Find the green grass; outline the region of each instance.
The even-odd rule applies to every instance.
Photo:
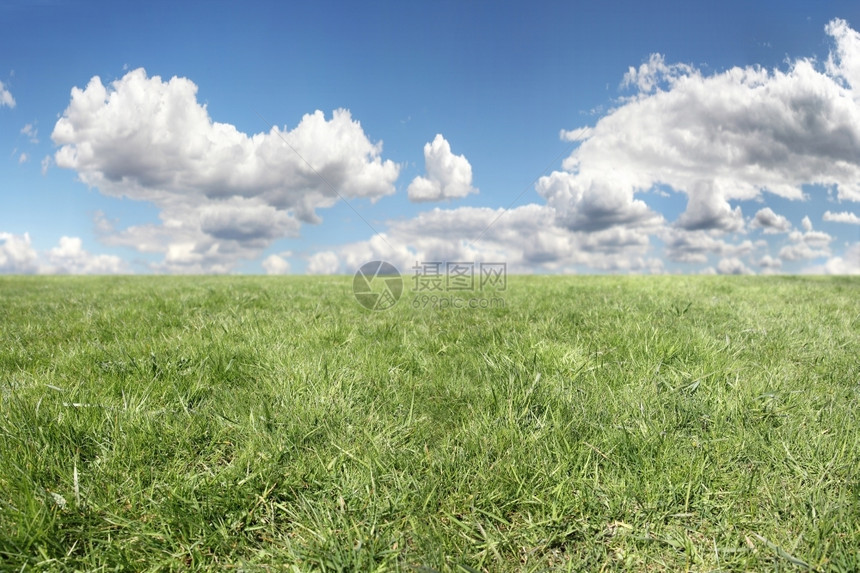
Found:
[[[747,277],[509,277],[504,309],[413,309],[408,297],[386,312],[366,312],[351,296],[351,278],[176,277],[62,278],[4,277],[0,279],[0,562],[2,570],[391,570],[440,571],[639,570],[643,571],[860,570],[860,280],[843,278]]]

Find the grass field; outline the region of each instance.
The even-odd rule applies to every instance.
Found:
[[[745,277],[510,277],[503,309],[417,309],[405,298],[388,311],[368,312],[352,298],[352,277],[29,277],[0,277],[0,567],[4,570],[343,570],[488,571],[589,570],[695,571],[780,570],[858,571],[860,561],[860,280],[843,278]]]

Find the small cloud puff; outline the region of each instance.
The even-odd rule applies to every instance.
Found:
[[[14,108],[16,104],[15,100],[11,93],[6,89],[2,81],[0,81],[0,107],[6,106],[12,108]]]
[[[30,142],[34,144],[39,144],[38,135],[38,129],[31,123],[27,123],[20,131],[20,133],[27,136]]]
[[[290,251],[285,253],[277,254],[272,254],[262,261],[262,266],[268,275],[280,275],[289,274],[291,267],[289,262],[283,257],[291,255]]]
[[[437,134],[432,143],[425,144],[424,149],[426,176],[416,177],[410,184],[407,191],[409,199],[414,202],[421,202],[438,201],[457,198],[462,198],[472,193],[478,193],[478,189],[472,186],[472,167],[464,155],[453,155],[449,142],[441,134]]]
[[[784,216],[776,214],[771,208],[767,207],[757,211],[751,224],[753,228],[762,228],[765,234],[770,234],[787,232],[791,230],[791,224]]]
[[[842,212],[834,213],[830,211],[826,211],[823,215],[823,221],[853,224],[860,225],[860,218],[852,212]]]
[[[323,251],[314,254],[309,258],[307,268],[307,273],[317,275],[329,275],[334,274],[339,270],[340,262],[336,253],[332,251]]]

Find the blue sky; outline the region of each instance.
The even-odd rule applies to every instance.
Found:
[[[462,2],[142,3],[1,1],[0,11],[0,273],[351,273],[365,261],[380,258],[406,269],[419,260],[505,260],[512,272],[595,273],[859,273],[860,269],[860,39],[860,8],[854,2],[592,3]]]

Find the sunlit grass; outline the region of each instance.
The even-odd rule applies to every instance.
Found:
[[[503,309],[415,309],[406,298],[387,312],[367,312],[352,299],[351,278],[253,277],[4,278],[0,280],[0,567],[7,569],[151,570],[155,569],[434,570],[859,570],[860,537],[860,280],[843,278],[607,277],[510,277]]]

